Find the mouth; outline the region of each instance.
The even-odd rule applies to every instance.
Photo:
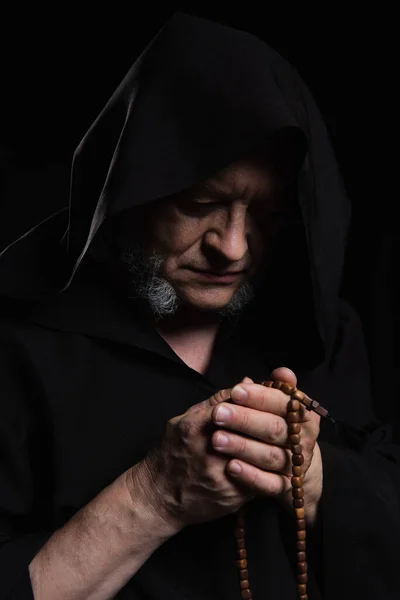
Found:
[[[236,281],[239,277],[243,275],[246,271],[238,271],[234,272],[220,273],[205,271],[195,271],[199,278],[208,281],[212,281],[218,283],[232,283]]]

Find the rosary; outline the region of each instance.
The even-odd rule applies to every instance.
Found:
[[[298,389],[280,381],[263,381],[261,385],[278,389],[290,397],[287,407],[287,418],[290,448],[292,455],[292,476],[291,481],[293,506],[296,522],[296,538],[297,560],[296,571],[298,600],[308,600],[307,587],[306,530],[305,511],[304,507],[303,470],[304,457],[302,453],[301,438],[300,410],[301,404],[308,410],[312,410],[336,424],[329,412]],[[245,543],[245,533],[244,506],[237,511],[235,531],[238,557],[236,564],[239,571],[241,598],[245,600],[252,600],[252,593],[248,577],[247,560],[247,551]]]

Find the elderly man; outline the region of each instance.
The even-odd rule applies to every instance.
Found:
[[[70,208],[53,216],[6,249],[0,258],[3,319],[1,328],[0,509],[0,594],[4,599],[67,600],[126,598],[139,600],[296,599],[397,598],[400,526],[400,452],[371,413],[368,367],[360,323],[353,309],[339,296],[349,208],[324,125],[308,90],[294,70],[262,42],[250,35],[178,13],[142,54],[80,144],[73,159]],[[260,384],[267,379],[283,381],[306,392],[332,413],[337,425],[301,407],[302,493],[297,505],[303,507],[308,555],[296,541],[297,524],[292,505],[292,469],[286,393]],[[238,511],[242,511],[242,555],[238,562],[235,535]],[[300,582],[295,565],[300,559],[308,567]]]

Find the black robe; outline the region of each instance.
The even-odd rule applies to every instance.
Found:
[[[9,247],[0,257],[1,314],[0,339],[0,599],[32,599],[28,565],[52,533],[157,443],[163,434],[166,421],[222,388],[231,387],[246,375],[259,382],[267,378],[274,367],[286,365],[297,373],[298,386],[328,409],[340,423],[337,427],[322,419],[319,440],[323,464],[323,490],[316,527],[308,532],[309,600],[346,598],[398,599],[398,574],[400,566],[400,449],[391,443],[390,428],[379,424],[372,414],[368,367],[361,325],[352,307],[339,294],[350,210],[324,126],[309,92],[295,71],[261,41],[247,34],[178,13],[141,56],[82,141],[74,156],[70,208],[57,214]],[[303,227],[288,228],[274,249],[274,260],[256,297],[236,323],[223,322],[208,370],[204,377],[185,364],[146,320],[108,264],[90,256],[91,244],[107,219],[125,210],[173,194],[210,175],[282,130],[296,132],[301,166],[296,189]],[[234,516],[228,516],[205,524],[187,527],[155,552],[116,597],[141,600],[209,600],[241,598],[235,562]],[[257,498],[247,505],[247,539],[250,580],[254,599],[296,600],[294,520],[271,499]]]

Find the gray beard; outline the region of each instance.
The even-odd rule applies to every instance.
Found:
[[[131,277],[131,298],[138,298],[146,302],[151,311],[153,317],[157,322],[165,316],[175,314],[183,304],[174,287],[165,279],[159,275],[165,262],[163,256],[154,252],[151,256],[146,256],[138,243],[126,249],[122,256],[122,260],[128,267]],[[254,298],[255,293],[252,283],[244,282],[238,289],[227,304],[215,313],[222,319],[226,319],[236,323],[245,306]]]

